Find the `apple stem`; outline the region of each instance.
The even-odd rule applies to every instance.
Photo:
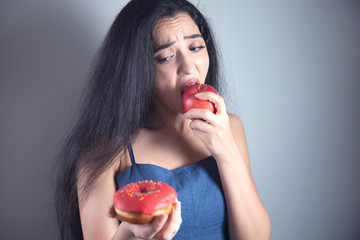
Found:
[[[198,86],[198,91],[200,91],[200,87],[201,83],[199,83]]]

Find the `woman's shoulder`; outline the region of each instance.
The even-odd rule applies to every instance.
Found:
[[[128,151],[129,150],[125,149],[114,155],[111,159],[109,159],[106,164],[106,167],[95,169],[91,164],[90,160],[86,160],[82,159],[79,163],[78,170],[76,175],[77,181],[77,187],[79,192],[83,191],[87,192],[91,189],[86,188],[88,182],[94,180],[92,186],[91,190],[98,185],[101,185],[105,182],[102,182],[104,179],[113,179],[116,174],[124,170],[128,167],[130,160],[128,156]],[[92,149],[87,151],[82,158],[86,158],[90,155],[96,150]],[[94,173],[96,173],[96,177],[94,179]],[[105,180],[108,184],[109,182]]]
[[[232,130],[236,132],[240,131],[244,131],[244,126],[242,120],[236,115],[232,113],[228,113],[229,118],[229,122]]]
[[[111,167],[115,175],[123,171],[124,171],[131,166],[131,161],[129,153],[129,150],[126,148],[116,156]]]
[[[239,117],[234,114],[227,114],[229,115],[229,119],[230,127],[234,137],[234,139],[242,156],[246,163],[249,169],[250,169],[250,164],[248,148],[247,143],[244,126],[242,121]]]

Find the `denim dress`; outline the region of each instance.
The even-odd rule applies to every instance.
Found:
[[[229,239],[228,233],[227,214],[226,203],[216,162],[214,157],[210,156],[194,163],[177,169],[171,170],[155,165],[149,164],[137,164],[134,155],[130,142],[128,148],[132,165],[124,171],[119,173],[115,176],[118,189],[130,183],[145,180],[161,181],[171,186],[177,191],[178,199],[181,203],[181,211],[182,223],[180,229],[173,239],[193,240],[225,239]]]

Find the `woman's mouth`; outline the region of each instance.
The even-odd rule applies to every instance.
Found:
[[[182,95],[183,95],[184,91],[189,87],[193,85],[200,84],[198,83],[193,83],[191,84],[186,86],[182,89],[181,94]]]
[[[181,87],[181,95],[183,94],[184,90],[190,86],[195,85],[193,84],[198,84],[201,82],[196,78],[192,78],[194,79],[190,79],[184,82]]]

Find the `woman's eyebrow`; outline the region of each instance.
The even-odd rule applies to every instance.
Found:
[[[186,36],[183,38],[186,40],[190,39],[203,38],[201,34],[192,34],[194,35]]]
[[[171,47],[174,43],[175,45],[176,41],[174,41],[164,44],[161,45],[155,48],[154,53],[155,53],[163,49],[165,49]],[[200,34],[192,34],[194,35],[185,36],[184,39],[187,40],[191,39],[202,38],[202,35]]]
[[[156,48],[155,47],[154,53],[155,53],[163,49],[169,48],[171,46],[177,42],[175,41],[174,41],[164,44],[161,45]]]

